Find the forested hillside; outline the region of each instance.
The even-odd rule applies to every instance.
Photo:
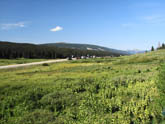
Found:
[[[2,42],[1,40],[0,45],[0,58],[5,58],[9,59],[16,58],[45,58],[49,59],[60,58],[65,58],[72,55],[79,57],[77,56],[87,56],[85,55],[94,56],[92,55],[99,56],[117,56],[121,55],[120,53],[105,51],[87,50],[78,49],[64,48],[59,48],[53,45],[51,46],[50,44],[49,46],[45,45],[40,45],[24,43],[20,43]]]
[[[119,50],[114,49],[100,46],[96,45],[87,44],[83,44],[69,43],[47,43],[49,44],[44,44],[42,45],[50,46],[54,46],[60,48],[70,48],[74,49],[87,50],[89,50],[102,51],[109,52],[114,54],[118,53],[116,54],[125,55],[130,54],[130,53],[125,51]]]

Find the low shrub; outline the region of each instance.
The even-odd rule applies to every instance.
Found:
[[[47,63],[43,63],[42,66],[49,66],[49,64]]]

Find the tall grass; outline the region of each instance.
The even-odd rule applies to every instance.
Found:
[[[30,67],[14,69],[0,70],[0,123],[3,124],[93,124],[97,123],[128,124],[149,124],[153,123],[156,124],[163,123],[164,118],[163,114],[164,102],[164,94],[165,68],[164,63],[161,67],[160,64],[165,57],[164,51],[158,51],[144,54],[114,58],[104,58],[87,60],[73,61],[63,63],[49,64],[49,66],[43,66],[41,65]]]

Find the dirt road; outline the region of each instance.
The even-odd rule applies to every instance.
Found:
[[[53,60],[45,61],[37,62],[22,64],[8,65],[4,66],[0,66],[0,69],[7,69],[12,68],[23,67],[35,65],[38,65],[46,63],[54,63],[67,61],[69,60],[65,59],[61,59],[59,60]]]

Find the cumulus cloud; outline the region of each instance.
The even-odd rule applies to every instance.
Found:
[[[63,30],[63,27],[57,26],[54,28],[50,29],[50,31],[54,32],[58,31]]]
[[[25,26],[25,22],[20,22],[16,23],[11,23],[1,24],[1,29],[3,30],[7,30],[17,28],[24,28]]]

